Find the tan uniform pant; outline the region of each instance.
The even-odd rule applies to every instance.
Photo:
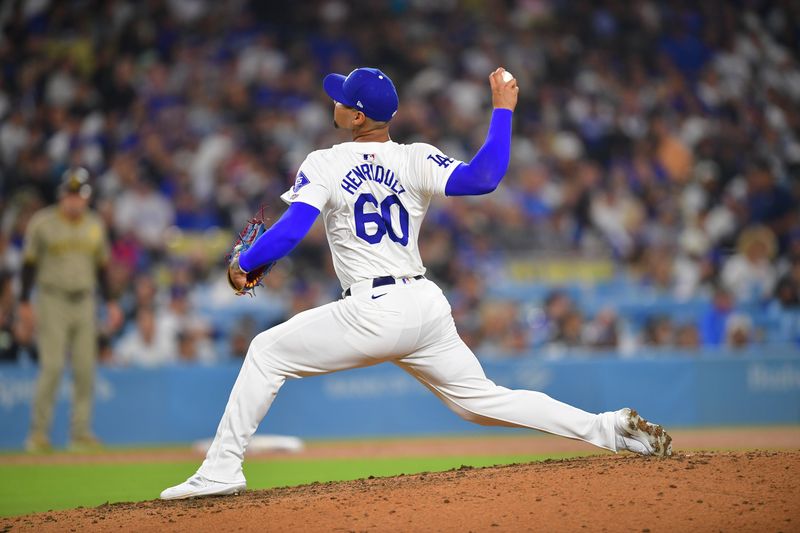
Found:
[[[36,301],[37,335],[40,368],[34,401],[31,431],[32,435],[46,435],[50,431],[57,394],[66,362],[67,354],[71,354],[74,389],[71,434],[73,439],[91,435],[90,426],[95,367],[97,356],[97,339],[94,294],[89,290],[82,296],[76,297],[67,293],[43,289],[38,292]]]

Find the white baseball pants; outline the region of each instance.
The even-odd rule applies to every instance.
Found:
[[[584,441],[616,452],[614,413],[591,414],[553,399],[540,392],[508,389],[497,385],[488,379],[475,356],[459,337],[452,318],[450,306],[441,290],[430,280],[400,279],[397,284],[372,288],[371,279],[353,284],[350,297],[298,314],[284,323],[259,334],[252,341],[217,430],[214,440],[198,473],[211,480],[232,483],[244,481],[242,464],[246,447],[286,379],[322,374],[390,361],[401,367],[427,387],[451,409],[465,419],[479,424],[530,428]]]

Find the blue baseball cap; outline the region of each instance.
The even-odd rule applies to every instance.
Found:
[[[323,81],[323,87],[325,91],[333,100],[349,107],[357,109],[373,120],[384,122],[390,120],[398,110],[399,100],[395,87],[390,78],[378,69],[364,67],[353,70],[348,76],[338,74],[328,74]]]

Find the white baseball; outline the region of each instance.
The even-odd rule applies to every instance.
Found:
[[[514,79],[514,77],[511,73],[507,71],[503,71],[502,76],[502,81],[504,82],[508,82],[513,79]]]

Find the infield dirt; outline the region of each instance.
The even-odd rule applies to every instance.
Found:
[[[172,502],[154,501],[105,505],[97,507],[0,519],[0,531],[350,531],[734,531],[783,532],[800,531],[800,452],[706,452],[676,453],[672,458],[656,459],[625,455],[605,455],[566,460],[476,469],[462,468],[454,471],[320,484],[248,492],[239,496]]]

